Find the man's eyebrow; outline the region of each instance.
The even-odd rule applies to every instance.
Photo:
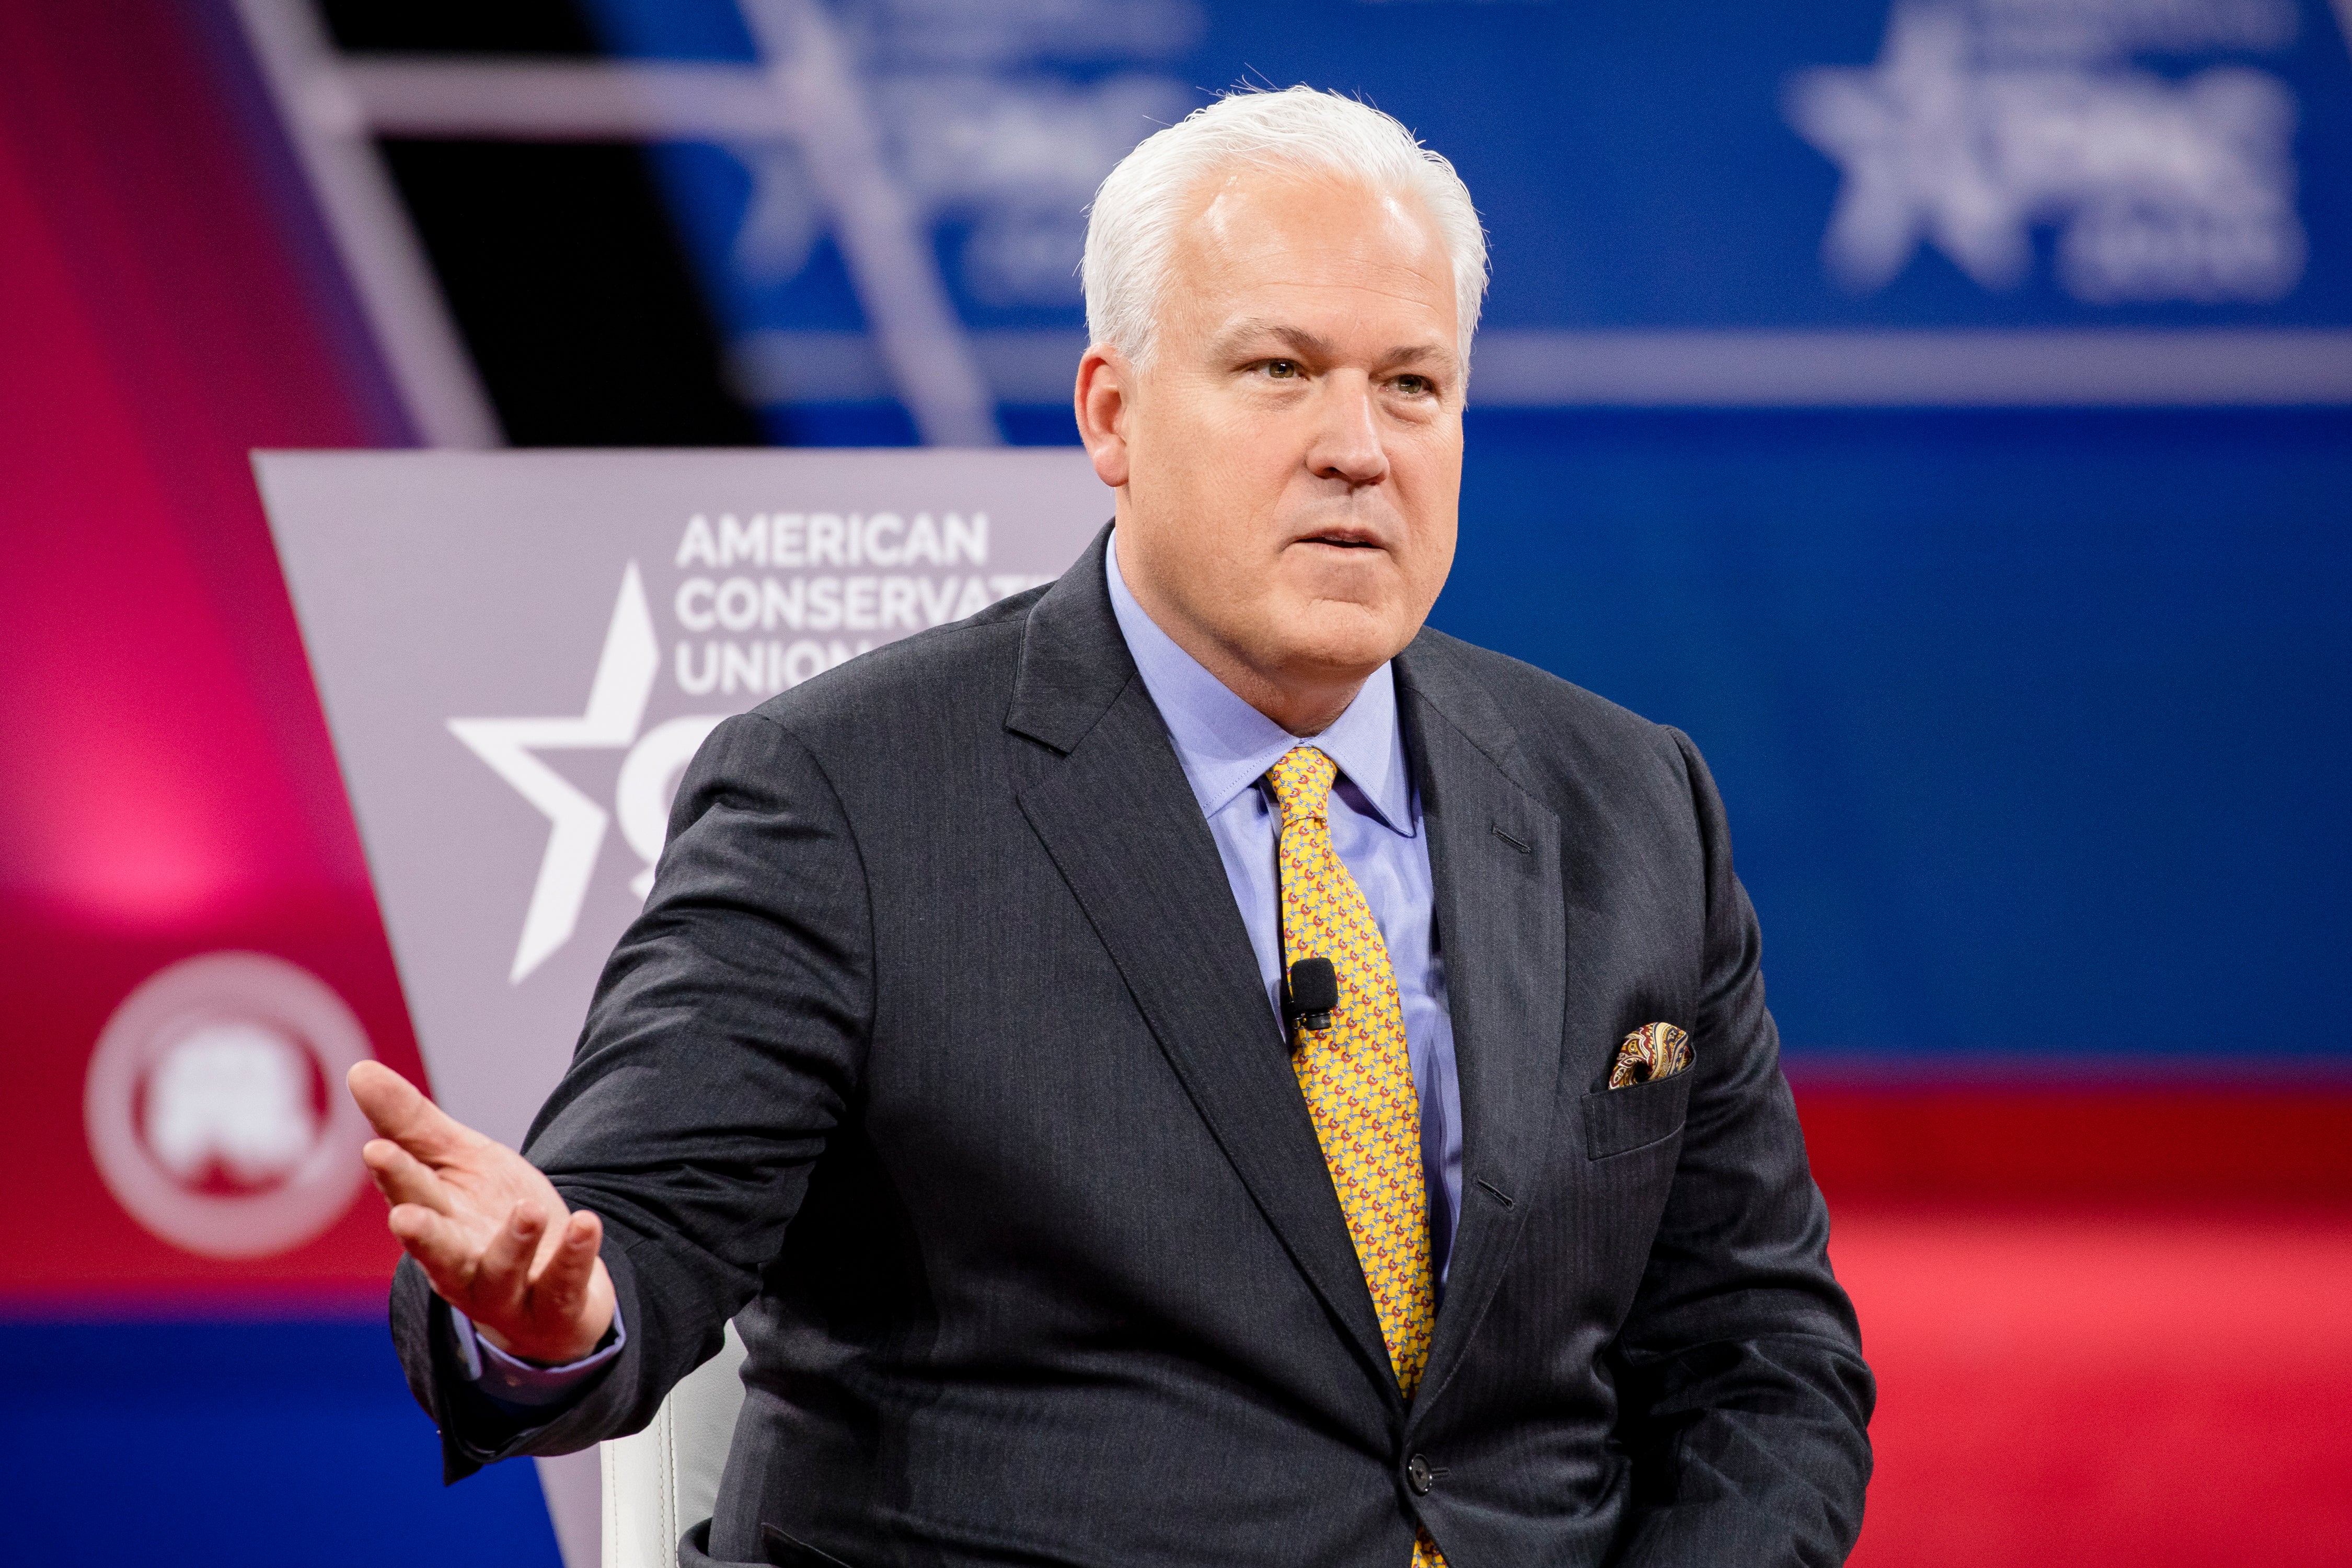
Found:
[[[1456,358],[1452,352],[1435,343],[1421,343],[1392,350],[1382,358],[1381,363],[1383,368],[1433,360],[1441,362],[1451,369]]]
[[[1306,358],[1327,359],[1333,357],[1333,344],[1319,335],[1273,318],[1247,318],[1231,324],[1216,340],[1220,355],[1241,352],[1244,345],[1255,340],[1271,339]],[[1391,349],[1381,357],[1380,367],[1384,368],[1434,360],[1452,367],[1455,355],[1437,343],[1417,343]]]
[[[1272,318],[1247,318],[1234,322],[1219,335],[1217,342],[1221,353],[1238,352],[1243,344],[1251,341],[1270,338],[1307,357],[1329,358],[1333,346],[1320,336],[1306,330]]]

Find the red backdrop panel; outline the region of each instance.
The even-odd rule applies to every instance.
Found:
[[[2078,1568],[2335,1568],[2352,1547],[2352,1218],[2256,1207],[2197,1215],[1833,1205],[1832,1263],[1854,1299],[1882,1397],[1872,1432],[1877,1461],[1856,1568],[1954,1568],[2064,1563]]]
[[[1916,1199],[2284,1204],[2345,1209],[2352,1205],[2352,1088],[2338,1080],[2314,1085],[2189,1083],[1864,1083],[1809,1080],[1799,1068],[1797,1096],[1815,1175],[1833,1201],[1842,1196]]]
[[[354,355],[331,274],[302,263],[299,211],[278,206],[262,173],[273,153],[237,116],[233,59],[196,14],[152,0],[93,6],[58,3],[0,5],[0,497],[5,509],[0,584],[0,1089],[17,1183],[0,1212],[0,1293],[23,1300],[253,1284],[374,1287],[394,1257],[371,1198],[298,1252],[243,1264],[201,1258],[148,1235],[103,1187],[83,1139],[82,1079],[93,1042],[117,1003],[155,968],[197,952],[249,947],[297,961],[342,993],[387,1062],[412,1075],[421,1070],[245,454],[254,446],[362,447],[402,438],[380,384]]]

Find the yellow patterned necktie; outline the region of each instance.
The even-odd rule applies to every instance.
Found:
[[[1293,1062],[1361,1267],[1401,1389],[1410,1401],[1426,1365],[1435,1308],[1421,1146],[1419,1107],[1394,968],[1367,900],[1332,847],[1328,813],[1337,764],[1317,748],[1302,746],[1290,751],[1265,774],[1280,807],[1279,868],[1285,968],[1310,956],[1329,958],[1339,979],[1339,1003],[1326,1029],[1299,1029]],[[1425,1531],[1417,1533],[1412,1568],[1443,1568],[1444,1559]]]

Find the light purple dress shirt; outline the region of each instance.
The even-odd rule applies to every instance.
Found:
[[[1303,743],[1322,750],[1339,767],[1328,823],[1335,850],[1367,899],[1396,975],[1418,1098],[1433,1261],[1443,1289],[1460,1202],[1463,1144],[1457,1073],[1444,968],[1433,920],[1433,884],[1426,839],[1399,728],[1392,667],[1381,665],[1335,723],[1304,742],[1245,703],[1161,630],[1135,600],[1118,571],[1115,535],[1107,556],[1108,587],[1121,635],[1173,742],[1174,751],[1218,849],[1257,961],[1268,1001],[1279,1021],[1282,971],[1276,854],[1280,816],[1263,776],[1285,753]],[[613,1341],[588,1358],[560,1368],[541,1368],[507,1355],[481,1340],[463,1315],[453,1311],[460,1356],[478,1386],[497,1403],[517,1412],[555,1405],[619,1352],[625,1337],[616,1316]]]
[[[1442,1289],[1459,1210],[1463,1144],[1456,1062],[1443,959],[1433,920],[1433,884],[1427,843],[1399,728],[1392,667],[1382,664],[1339,718],[1319,735],[1302,741],[1244,701],[1169,637],[1136,602],[1119,573],[1115,533],[1106,560],[1109,595],[1124,640],[1174,742],[1175,752],[1212,833],[1255,953],[1270,1005],[1279,1018],[1282,973],[1276,845],[1281,818],[1264,774],[1293,747],[1311,743],[1339,768],[1328,821],[1335,850],[1362,891],[1387,947],[1401,996],[1411,1066],[1418,1093],[1433,1259]]]

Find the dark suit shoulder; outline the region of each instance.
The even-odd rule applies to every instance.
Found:
[[[856,657],[761,703],[751,711],[793,734],[816,757],[829,761],[849,753],[873,754],[877,725],[901,736],[911,730],[962,729],[978,723],[992,731],[1000,728],[1018,662],[1028,612],[1045,590],[1040,586],[1014,595],[964,620],[915,634]]]
[[[1596,769],[1624,783],[1638,777],[1677,793],[1688,788],[1682,751],[1674,730],[1529,663],[1432,629],[1425,629],[1405,657],[1409,680],[1477,742],[1482,720],[1495,726],[1531,768],[1543,776],[1570,772],[1590,777]]]

